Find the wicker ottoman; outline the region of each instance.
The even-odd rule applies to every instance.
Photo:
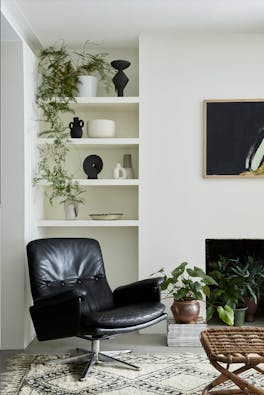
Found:
[[[244,327],[233,328],[207,329],[201,333],[201,342],[208,357],[210,362],[221,374],[203,390],[202,395],[211,394],[223,395],[228,394],[245,394],[264,395],[264,376],[263,377],[263,386],[258,388],[239,376],[239,374],[252,368],[264,375],[264,370],[257,366],[264,362],[264,328]],[[232,381],[241,389],[227,390],[221,390],[209,391],[213,388],[228,380]],[[234,371],[229,370],[230,365],[236,363],[244,365]],[[222,363],[227,364],[224,368]]]

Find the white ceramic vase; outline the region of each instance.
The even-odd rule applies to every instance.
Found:
[[[96,97],[97,95],[97,77],[88,75],[82,75],[78,77],[80,81],[79,86],[78,96],[81,97]]]
[[[116,179],[125,179],[127,178],[127,174],[126,170],[122,167],[120,163],[116,163],[115,167],[113,171],[113,178]]]
[[[77,219],[78,215],[78,203],[76,202],[71,201],[67,201],[64,203],[65,219],[68,220],[73,220]]]

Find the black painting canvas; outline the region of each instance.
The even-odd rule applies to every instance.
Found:
[[[257,101],[205,101],[205,176],[219,176],[264,177],[264,101]]]

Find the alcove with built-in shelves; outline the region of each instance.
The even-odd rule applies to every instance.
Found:
[[[37,207],[37,225],[39,233],[42,237],[89,237],[97,239],[101,246],[108,279],[112,288],[138,279],[138,241],[140,222],[139,214],[140,172],[140,127],[139,123],[141,102],[139,97],[138,76],[138,49],[117,49],[109,51],[109,60],[118,59],[128,59],[132,64],[126,71],[130,81],[125,89],[124,97],[115,97],[114,87],[110,88],[109,96],[102,96],[104,93],[100,84],[97,97],[76,97],[76,101],[71,103],[74,114],[68,113],[61,115],[64,125],[68,126],[75,116],[84,121],[82,138],[71,138],[69,129],[68,149],[66,161],[66,168],[68,172],[85,190],[83,195],[85,203],[79,205],[78,219],[72,220],[66,220],[63,206],[56,198],[51,206],[44,192],[48,185],[44,182],[40,182],[35,188]],[[96,119],[106,119],[115,121],[115,136],[110,138],[91,138],[88,133],[88,122]],[[93,154],[99,155],[103,162],[103,169],[98,175],[98,179],[88,179],[83,169],[83,162],[86,157]],[[132,154],[133,179],[113,179],[113,171],[116,163],[123,163],[123,154]],[[89,215],[98,213],[124,213],[120,219],[112,220],[94,220]],[[52,143],[54,139],[43,136],[36,141],[39,146]],[[46,126],[40,122],[40,131],[46,130]]]
[[[81,138],[70,138],[67,143],[69,150],[67,154],[66,168],[73,179],[87,190],[84,194],[85,204],[80,205],[78,219],[73,222],[64,219],[63,206],[56,201],[52,207],[44,197],[42,216],[37,225],[46,227],[57,226],[75,227],[86,226],[97,227],[107,226],[111,227],[124,226],[138,226],[138,220],[139,152],[139,97],[111,97],[105,98],[97,97],[95,98],[76,98],[76,103],[71,103],[76,115],[84,121],[83,134]],[[115,121],[116,129],[115,137],[109,138],[89,138],[87,123],[94,119],[110,119]],[[101,156],[103,163],[103,169],[98,175],[98,179],[88,179],[83,169],[83,163],[86,157],[93,154]],[[131,154],[134,178],[128,179],[113,179],[113,171],[116,163],[122,163],[124,154]],[[122,219],[115,221],[94,221],[88,215],[94,213],[123,213]],[[38,140],[39,145],[53,143],[53,138],[42,138]],[[66,126],[72,119],[72,114],[68,114],[63,119]],[[47,188],[48,184],[40,183],[43,189]]]

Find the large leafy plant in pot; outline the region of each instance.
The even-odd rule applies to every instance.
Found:
[[[220,259],[227,261],[229,265],[227,272],[227,277],[231,279],[236,279],[238,283],[240,291],[243,293],[243,303],[247,308],[245,316],[247,322],[254,322],[255,318],[255,314],[257,310],[262,288],[264,284],[264,260],[260,259],[257,259],[252,256],[245,256],[240,258],[234,259],[230,259],[222,257]]]
[[[196,322],[198,318],[200,310],[200,305],[199,301],[204,301],[206,297],[210,297],[210,286],[217,286],[216,281],[210,276],[205,273],[201,268],[194,266],[194,268],[188,267],[188,262],[183,262],[172,271],[170,275],[166,275],[163,268],[157,272],[163,277],[163,282],[161,285],[161,290],[165,294],[165,298],[173,298],[173,303],[171,309],[176,323],[189,323]],[[226,306],[218,306],[217,310],[220,318],[229,325],[233,325],[233,310]]]
[[[210,295],[208,299],[207,312],[208,321],[213,317],[217,306],[223,304],[235,311],[235,325],[243,325],[246,310],[245,301],[245,297],[247,286],[247,282],[246,278],[237,274],[235,269],[239,263],[239,259],[228,258],[220,256],[218,260],[214,262],[209,262],[208,269],[209,267],[208,274],[216,281],[217,285],[212,287]]]

